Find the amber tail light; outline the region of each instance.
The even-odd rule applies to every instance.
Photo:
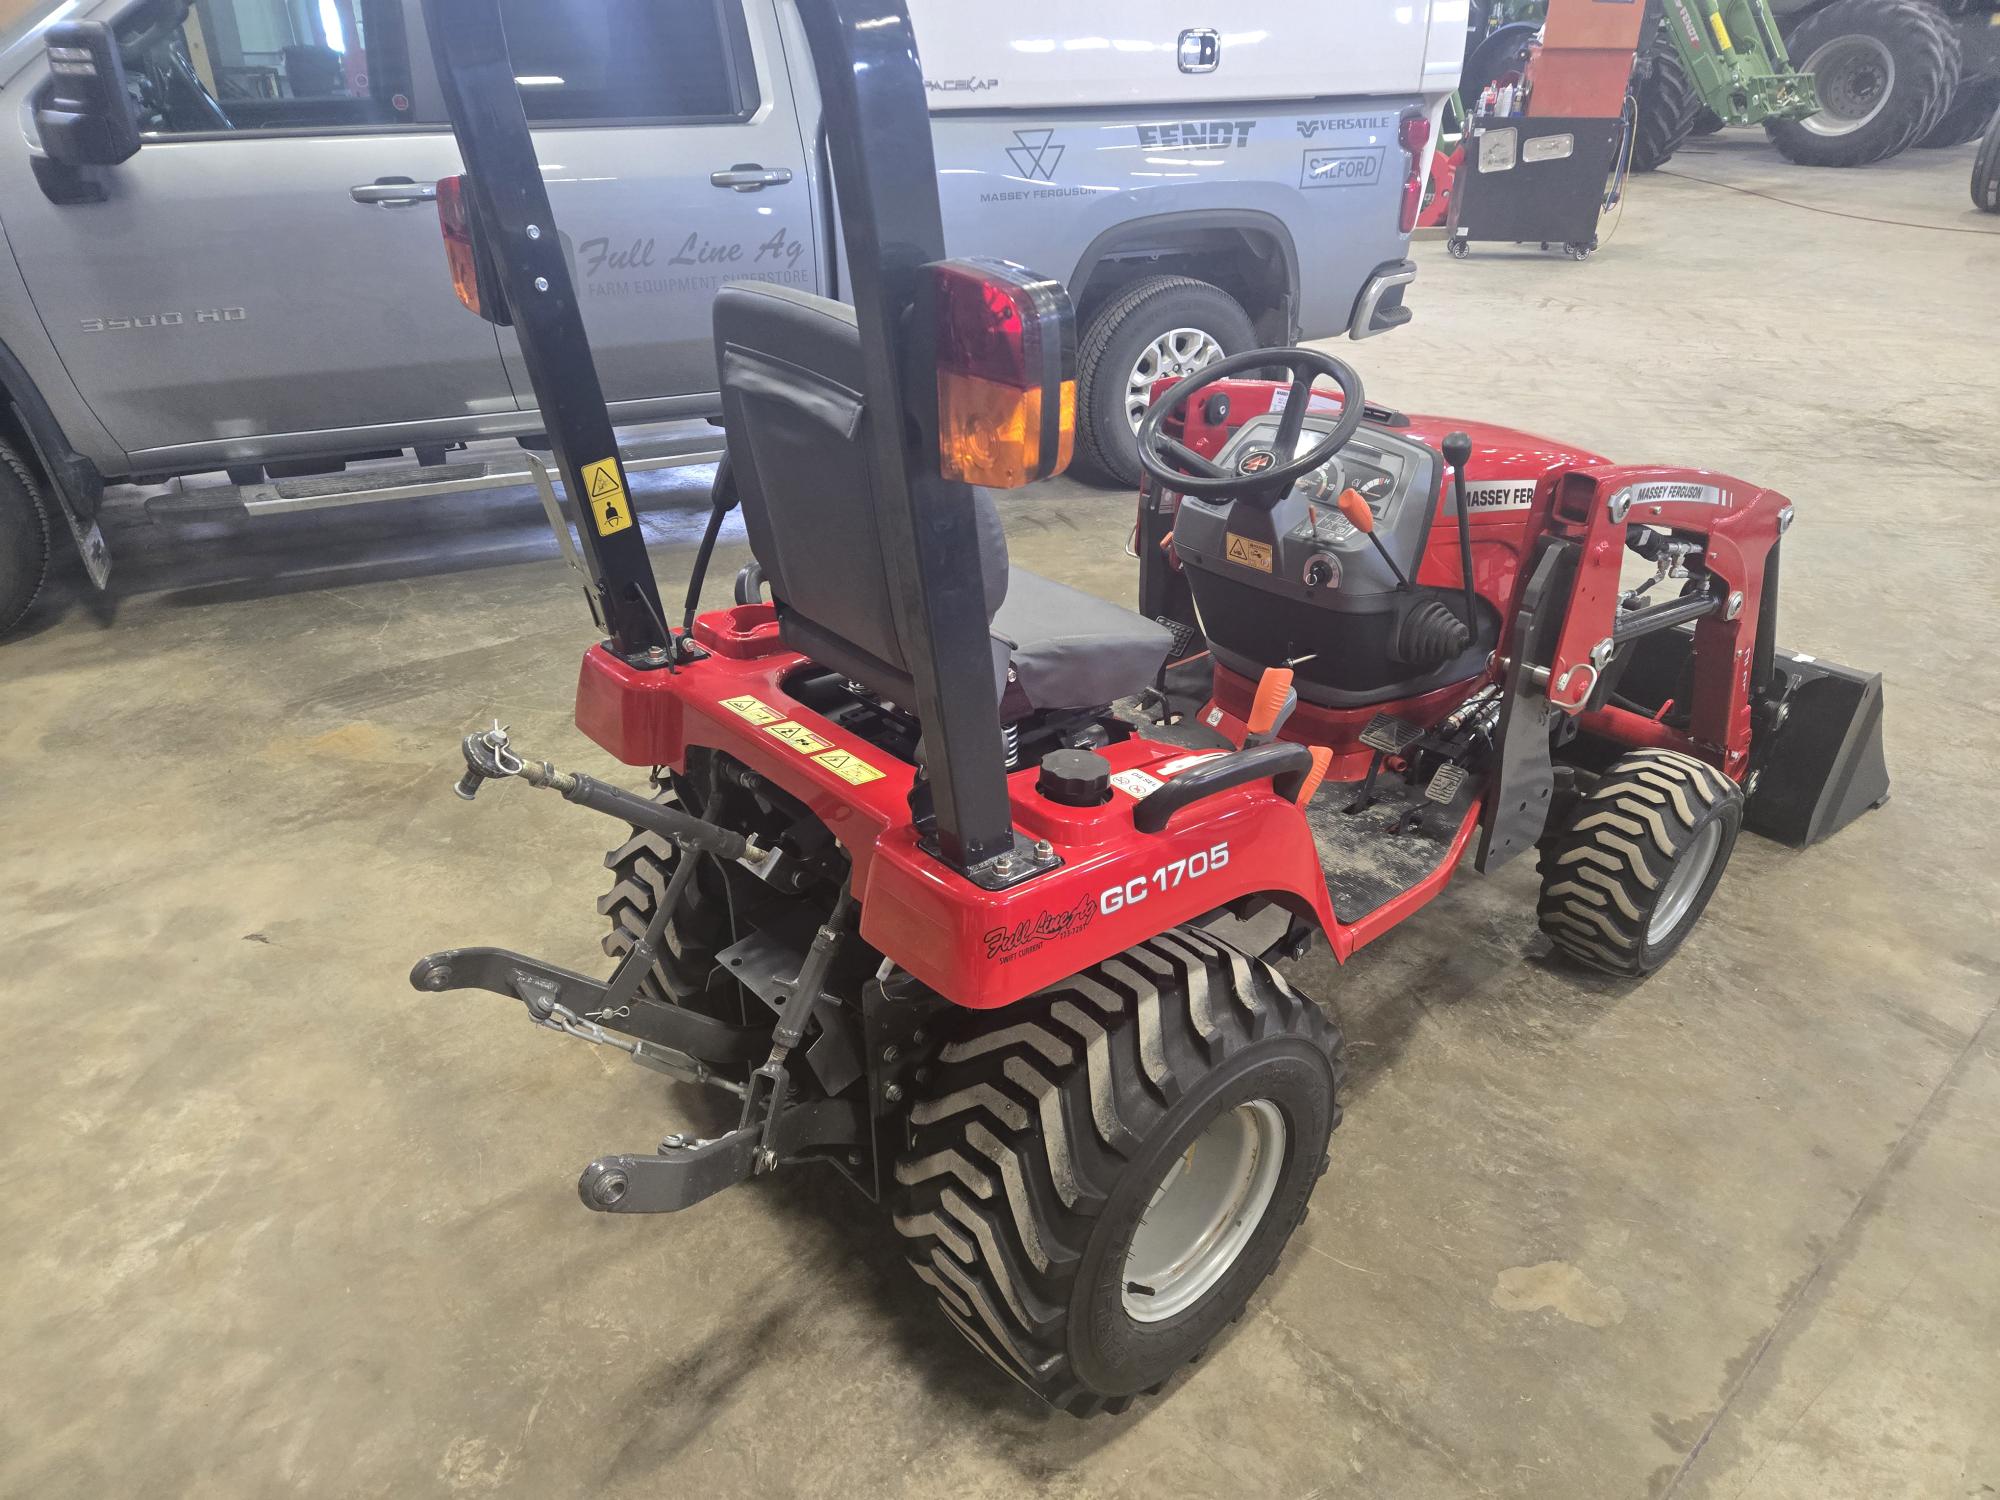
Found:
[[[1075,345],[1073,312],[1064,287],[1008,262],[954,259],[930,266],[939,422],[940,471],[947,478],[995,488],[1016,488],[1060,472],[1070,461],[1075,437]]]
[[[511,321],[498,288],[497,276],[480,243],[462,174],[438,179],[435,199],[454,292],[464,306],[486,320],[506,327]]]

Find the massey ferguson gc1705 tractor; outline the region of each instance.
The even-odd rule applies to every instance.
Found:
[[[1157,1389],[1243,1311],[1303,1214],[1340,1116],[1343,1046],[1334,1021],[1272,966],[1324,937],[1341,960],[1434,897],[1471,847],[1480,870],[1540,851],[1543,925],[1563,951],[1622,976],[1649,973],[1686,937],[1720,878],[1741,824],[1806,843],[1883,798],[1878,681],[1775,649],[1776,559],[1792,506],[1769,490],[1709,472],[1617,465],[1565,444],[1373,407],[1345,363],[1298,348],[1245,353],[1162,390],[1144,422],[1143,616],[1011,567],[991,496],[1059,470],[1073,446],[1075,350],[1061,288],[1012,264],[945,259],[922,77],[902,0],[798,0],[824,99],[853,306],[773,285],[729,285],[713,310],[728,446],[681,624],[670,623],[644,550],[492,0],[426,0],[431,33],[467,173],[438,192],[455,287],[470,307],[515,326],[572,505],[601,640],[582,661],[576,723],[622,763],[653,770],[654,796],[562,770],[488,729],[465,739],[465,798],[493,778],[526,781],[631,825],[610,858],[613,973],[602,981],[503,949],[447,949],[415,965],[419,991],[488,990],[523,1004],[532,1021],[736,1096],[734,1129],[590,1162],[577,1185],[587,1208],[616,1215],[681,1210],[751,1176],[826,1164],[893,1215],[915,1272],[968,1341],[1046,1400],[1083,1415]],[[731,608],[696,616],[701,579],[726,513],[740,504],[754,557]]]

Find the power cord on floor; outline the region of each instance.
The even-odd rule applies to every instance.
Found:
[[[1926,224],[1854,213],[1792,200],[1773,193],[1707,178],[1695,174],[1659,167],[1658,175],[1674,177],[1764,199],[1813,213],[1887,226],[1992,237],[2000,235],[2000,231],[1961,226]]]

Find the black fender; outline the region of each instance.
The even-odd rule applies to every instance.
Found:
[[[94,520],[103,495],[104,479],[94,462],[73,450],[62,428],[23,365],[4,341],[0,341],[0,439],[26,441],[22,457],[33,465],[50,490],[95,584],[102,589],[108,577],[109,556]]]
[[[1286,278],[1282,307],[1289,343],[1296,340],[1300,266],[1297,248],[1289,226],[1276,215],[1253,209],[1191,209],[1139,217],[1121,222],[1103,231],[1088,244],[1067,281],[1073,299],[1079,302],[1092,274],[1124,248],[1160,243],[1213,230],[1234,230],[1268,239],[1280,251]]]

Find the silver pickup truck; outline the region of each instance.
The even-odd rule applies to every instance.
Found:
[[[215,474],[215,493],[250,510],[424,493],[449,472],[452,487],[519,482],[541,426],[511,332],[463,315],[445,272],[433,183],[460,169],[414,0],[68,0],[49,15],[0,20],[0,111],[14,126],[0,155],[0,633],[17,625],[44,580],[54,540],[69,531],[101,586],[110,563],[93,519],[107,484]],[[914,3],[953,253],[998,254],[1067,280],[1079,316],[1079,465],[1110,484],[1136,480],[1130,435],[1152,380],[1245,348],[1348,332],[1359,338],[1406,322],[1407,242],[1436,115],[1460,68],[1463,7],[1368,0],[1333,9],[1267,0],[1162,4],[1155,0],[1025,0],[1001,15],[954,0]],[[838,296],[843,286],[814,81],[788,0],[510,0],[505,9],[512,54],[614,418],[663,463],[713,449],[709,303],[724,281],[759,277]]]

